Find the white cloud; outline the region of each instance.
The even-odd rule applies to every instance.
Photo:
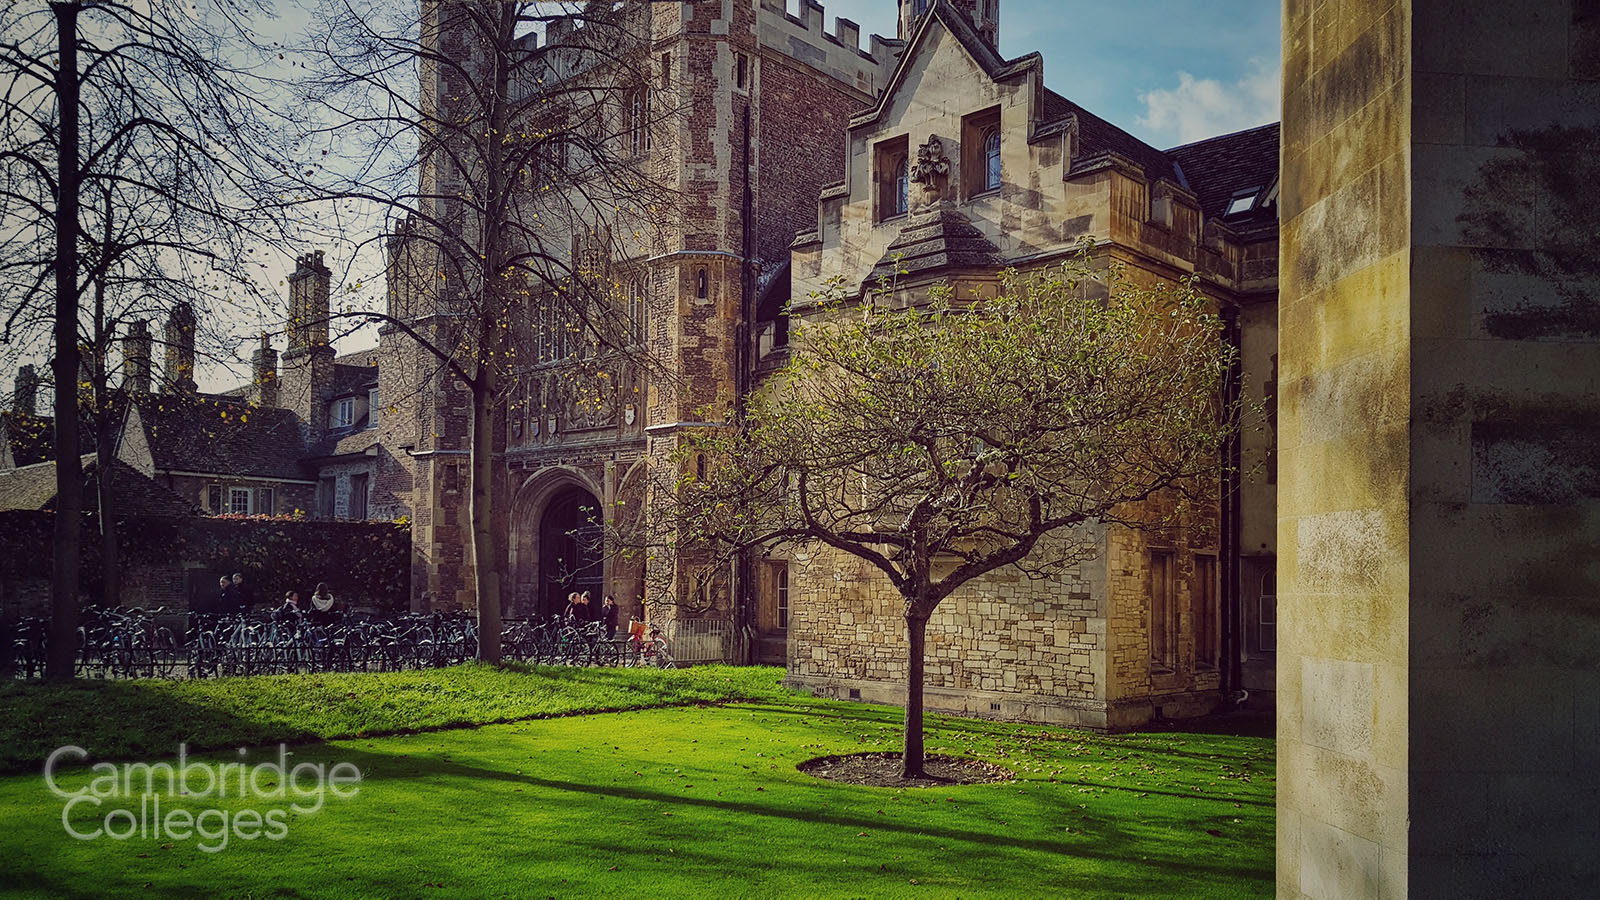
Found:
[[[1138,126],[1158,138],[1166,138],[1172,144],[1183,144],[1268,123],[1280,117],[1280,72],[1278,64],[1255,60],[1251,71],[1236,81],[1226,84],[1214,79],[1198,79],[1186,72],[1177,72],[1178,85],[1174,88],[1153,90],[1139,95],[1146,112],[1137,119]]]

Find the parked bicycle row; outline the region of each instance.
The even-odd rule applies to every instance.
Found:
[[[77,630],[77,674],[84,678],[190,678],[287,673],[392,671],[457,665],[475,658],[478,643],[476,621],[467,615],[438,613],[377,616],[353,613],[322,621],[280,614],[193,614],[156,609],[93,608],[84,612]],[[673,666],[673,659],[660,632],[633,621],[627,633],[611,637],[605,624],[558,617],[549,621],[512,620],[501,631],[504,658],[534,664],[588,666]],[[0,671],[18,678],[42,677],[50,623],[45,618],[30,618],[9,624],[0,646]]]

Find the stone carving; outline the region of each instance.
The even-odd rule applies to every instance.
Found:
[[[922,187],[924,204],[933,205],[943,199],[944,190],[951,167],[941,141],[935,136],[930,136],[927,142],[918,147],[916,163],[911,167],[910,179]]]

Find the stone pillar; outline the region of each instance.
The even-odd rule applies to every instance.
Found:
[[[1340,5],[1289,3],[1285,11],[1279,434],[1278,895],[1328,898],[1585,896],[1600,879],[1600,626],[1600,570],[1594,562],[1600,541],[1600,255],[1594,243],[1600,222],[1600,12],[1578,0],[1351,0]]]

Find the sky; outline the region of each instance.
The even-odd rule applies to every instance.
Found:
[[[1272,0],[1000,0],[1000,52],[1009,59],[1036,51],[1043,54],[1046,85],[1073,101],[1161,149],[1278,120],[1281,43],[1281,3]],[[841,15],[860,24],[863,34],[895,35],[896,0],[830,0],[824,3],[828,31],[834,31],[834,19]],[[800,0],[788,0],[790,9],[796,9]]]

